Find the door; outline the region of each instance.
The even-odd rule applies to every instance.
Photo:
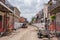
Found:
[[[0,14],[0,32],[4,31],[3,30],[2,23],[2,16]]]

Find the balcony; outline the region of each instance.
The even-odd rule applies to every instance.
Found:
[[[2,8],[4,8],[4,11],[5,9],[9,9],[5,11],[8,11],[9,10],[10,11],[13,12],[12,5],[7,0],[6,1],[5,0],[0,0],[0,5],[2,6],[0,8],[2,7]],[[5,8],[4,8],[5,7]],[[2,10],[3,11],[3,10]]]
[[[60,6],[60,2],[58,2],[55,4],[49,5],[48,10],[50,12],[56,8]]]
[[[11,9],[12,10],[13,10],[13,6],[9,3],[10,2],[6,0],[5,3],[5,5]]]

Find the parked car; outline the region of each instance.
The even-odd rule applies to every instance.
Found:
[[[25,23],[23,23],[22,28],[27,28],[27,24]]]

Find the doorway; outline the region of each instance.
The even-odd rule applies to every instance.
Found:
[[[2,30],[2,16],[0,14],[0,33]]]

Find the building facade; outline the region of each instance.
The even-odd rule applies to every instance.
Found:
[[[17,16],[14,17],[14,21],[17,22],[19,22],[20,14],[21,12],[17,9],[19,8],[14,7],[14,14]]]
[[[14,28],[14,24],[15,22],[19,22],[20,15],[20,11],[15,7],[13,9],[13,6],[9,4],[10,3],[6,0],[0,0],[0,25],[1,23],[0,28],[0,34],[3,34],[7,32],[11,32]]]
[[[53,0],[51,0],[47,3],[49,4],[48,10],[50,14],[50,16],[54,15],[56,18],[52,21],[50,21],[54,23],[52,24],[55,24],[55,29],[56,31],[60,31],[60,17],[59,19],[60,15],[60,0],[54,0],[54,3]]]
[[[5,31],[6,32],[10,30],[9,21],[10,13],[13,14],[14,13],[10,8],[5,5],[7,4],[5,4],[7,0],[0,0],[0,25],[1,23],[0,28],[0,32],[2,35]]]
[[[36,18],[35,22],[38,23],[40,23],[42,18],[44,17],[43,10],[43,9],[36,14]]]

